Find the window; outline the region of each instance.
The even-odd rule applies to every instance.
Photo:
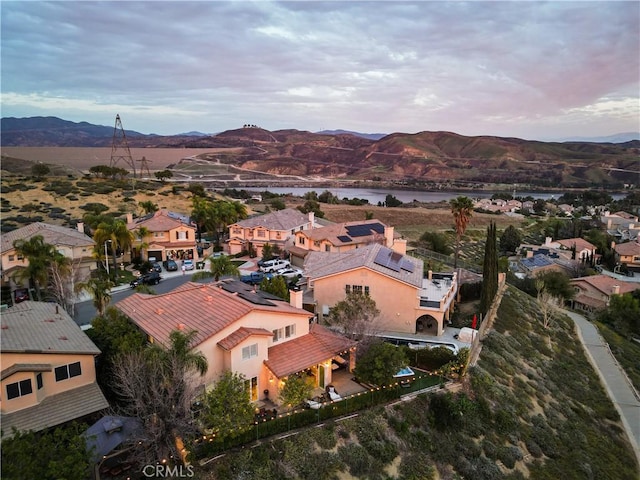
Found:
[[[242,234],[242,229],[240,228],[233,228],[232,232],[234,235],[238,235]]]
[[[188,233],[188,231],[177,231],[176,234],[176,239],[179,240],[186,240],[189,238]]]
[[[368,296],[370,292],[369,286],[365,286],[364,289],[365,296],[366,295]]]
[[[250,379],[245,380],[245,388],[249,391],[250,397],[250,401],[257,401],[258,399],[258,384],[257,377],[253,377]]]
[[[347,294],[351,293],[351,286],[347,284],[346,286],[345,284],[345,293]]]
[[[352,285],[353,293],[363,294],[363,286],[359,285]]]
[[[14,261],[15,259],[15,255],[9,255],[9,261]]]
[[[61,366],[55,368],[55,375],[56,381],[60,381],[75,377],[81,375],[81,367],[80,362],[76,362],[71,364]]]
[[[242,359],[245,360],[255,357],[258,355],[258,346],[257,344],[253,344],[242,348]]]
[[[266,236],[266,232],[263,230],[258,230],[257,233],[257,237],[262,238],[264,238]]]
[[[22,260],[24,259],[23,255],[19,254],[18,253],[17,258],[18,260]]]
[[[18,397],[27,395],[32,393],[32,386],[31,379],[27,379],[19,382],[14,383],[6,385],[7,395],[8,399],[18,398]]]
[[[326,252],[330,252],[331,250],[331,246],[328,244],[325,245],[325,250]]]
[[[273,330],[273,342],[277,342],[283,338],[283,329],[281,328],[279,329],[277,329]]]
[[[321,243],[320,241],[314,241],[314,246],[316,247],[320,247]]]
[[[164,237],[164,236],[163,232],[154,232],[153,234],[154,238],[160,238]]]
[[[299,244],[301,245],[305,245],[305,237],[299,237]]]
[[[38,373],[36,376],[37,389],[39,390],[43,388],[43,380],[42,373]]]
[[[292,324],[285,327],[285,338],[288,338],[294,335],[295,335],[295,324]]]

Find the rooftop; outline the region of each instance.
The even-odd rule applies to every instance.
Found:
[[[45,302],[25,301],[9,308],[3,312],[0,319],[1,329],[0,343],[2,352],[22,353],[26,352],[35,353],[68,353],[97,355],[101,352],[96,346],[67,313],[64,309],[56,304]]]
[[[328,241],[335,246],[359,243],[369,243],[378,239],[383,240],[386,226],[378,220],[373,219],[364,221],[345,222],[309,230],[302,232],[305,236],[314,241]]]
[[[590,285],[594,288],[608,295],[612,293],[614,285],[619,287],[619,294],[623,294],[628,293],[640,288],[640,285],[636,283],[622,281],[606,275],[595,275],[576,278],[570,280],[571,284],[580,283],[585,283]]]
[[[27,240],[37,235],[41,235],[46,243],[56,246],[88,246],[93,247],[95,243],[92,238],[81,232],[76,229],[49,224],[41,222],[35,222],[28,225],[1,235],[0,238],[1,249],[2,253],[12,250],[14,241],[21,239]]]
[[[157,211],[135,219],[127,225],[128,230],[133,230],[143,227],[147,228],[150,232],[165,232],[181,226],[187,226],[191,228],[195,228],[188,215],[169,211],[165,209],[162,209]]]
[[[293,229],[309,223],[310,219],[309,215],[305,214],[294,208],[288,208],[283,210],[275,211],[270,213],[249,218],[236,223],[235,225],[245,228],[263,227],[269,230],[280,231],[292,230]]]
[[[628,242],[624,243],[616,244],[614,248],[615,252],[620,255],[631,256],[640,256],[640,244],[636,241]]]

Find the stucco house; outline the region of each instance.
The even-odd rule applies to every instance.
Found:
[[[310,322],[314,314],[302,309],[302,291],[291,291],[290,303],[237,281],[232,280],[206,284],[187,283],[166,294],[160,295],[135,294],[117,303],[115,307],[130,318],[152,341],[166,344],[172,330],[198,331],[192,348],[206,356],[209,371],[200,380],[204,389],[214,384],[226,369],[244,375],[252,402],[269,399],[276,401],[283,383],[289,375],[301,372],[313,377],[316,386],[323,388],[332,381],[332,360],[336,357],[353,369],[355,365],[355,343],[319,325]]]
[[[187,215],[169,211],[164,208],[153,213],[134,219],[131,214],[127,214],[127,228],[134,234],[133,249],[135,258],[139,253],[144,260],[159,261],[193,259],[197,258],[196,237],[196,227]],[[139,230],[144,227],[149,233],[142,238]]]
[[[638,240],[635,241],[617,244],[614,247],[616,262],[627,267],[631,271],[636,272],[640,272],[640,243]]]
[[[579,309],[588,312],[594,312],[606,308],[612,295],[629,293],[640,288],[640,284],[631,282],[622,281],[606,275],[596,275],[571,279],[570,284],[574,287],[575,295],[572,301],[572,308]]]
[[[286,243],[296,232],[310,229],[314,227],[315,221],[313,212],[305,214],[294,208],[285,209],[249,218],[233,224],[229,226],[229,232],[228,249],[230,254],[234,255],[246,250],[253,249],[258,257],[262,257],[262,248],[267,243],[284,251]]]
[[[329,314],[330,308],[345,297],[347,292],[359,292],[371,296],[380,312],[379,327],[384,331],[401,333],[442,335],[445,324],[449,319],[455,303],[458,286],[456,273],[428,273],[424,276],[422,260],[396,252],[385,246],[376,243],[342,253],[318,252],[310,252],[305,261],[304,268],[304,276],[307,281],[307,287],[315,302],[318,314],[322,317]]]
[[[304,260],[308,253],[313,251],[338,253],[345,252],[373,243],[378,243],[402,254],[406,254],[406,241],[394,232],[394,227],[388,226],[375,219],[338,223],[296,232],[293,241],[293,245],[288,247],[292,263],[299,266],[303,266]]]
[[[45,243],[53,245],[57,251],[72,261],[77,272],[78,281],[86,279],[92,270],[97,268],[96,260],[92,256],[95,244],[94,240],[84,233],[84,223],[79,223],[76,229],[39,222],[35,222],[31,224],[1,235],[0,239],[1,251],[2,285],[10,285],[14,290],[17,286],[13,279],[15,272],[20,269],[28,266],[28,260],[17,254],[13,244],[18,239],[28,240],[38,235],[42,236]]]
[[[2,365],[0,399],[2,437],[11,435],[12,428],[38,431],[92,414],[108,407],[108,403],[96,382],[95,369],[95,357],[101,352],[62,308],[54,303],[26,301],[4,310],[1,317],[0,360]]]

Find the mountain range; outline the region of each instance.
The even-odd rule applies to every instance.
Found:
[[[525,184],[550,187],[615,187],[640,183],[638,160],[640,141],[636,139],[619,143],[603,142],[546,142],[491,136],[465,136],[450,132],[432,132],[380,134],[365,134],[341,130],[324,131],[315,133],[293,129],[270,131],[252,125],[211,135],[190,132],[172,136],[148,135],[125,129],[129,147],[182,148],[215,148],[215,154],[210,156],[209,161],[272,174],[359,180],[390,181],[412,185],[447,182]],[[1,146],[66,147],[111,147],[115,128],[90,124],[86,122],[75,123],[54,117],[33,117],[29,118],[1,118]]]

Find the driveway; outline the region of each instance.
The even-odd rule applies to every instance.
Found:
[[[598,373],[607,392],[619,413],[624,427],[629,437],[634,449],[638,463],[640,464],[640,398],[626,375],[613,356],[608,345],[600,335],[595,325],[580,315],[566,310],[561,310],[573,320],[577,328],[578,336],[582,342],[588,358]]]

